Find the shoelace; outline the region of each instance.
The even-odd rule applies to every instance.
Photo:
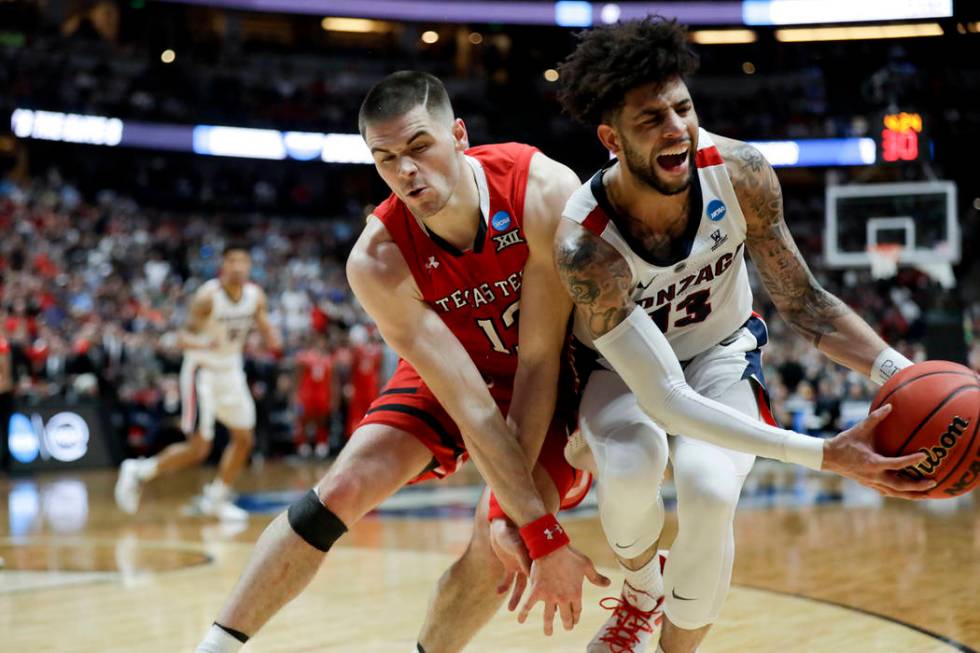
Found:
[[[663,597],[658,598],[655,608],[649,611],[641,610],[622,598],[607,597],[600,600],[600,607],[612,611],[616,621],[599,640],[615,648],[612,653],[633,653],[634,647],[640,643],[638,632],[642,631],[652,633],[654,625],[659,625],[662,620],[662,613],[660,609],[663,601]]]

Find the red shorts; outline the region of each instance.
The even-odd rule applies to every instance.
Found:
[[[396,371],[367,411],[358,427],[369,424],[382,424],[411,433],[433,453],[431,464],[411,483],[450,476],[468,457],[460,431],[413,367],[404,361],[399,361]],[[569,420],[563,417],[571,412],[557,408],[537,462],[549,473],[562,499],[561,508],[575,507],[585,496],[591,483],[591,475],[571,466],[564,457],[564,449],[569,433]],[[509,408],[512,389],[512,379],[494,380],[490,390],[502,414],[506,415]]]

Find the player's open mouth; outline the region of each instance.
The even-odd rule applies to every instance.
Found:
[[[408,192],[408,195],[413,198],[417,198],[423,192],[428,188],[423,186],[412,190]]]
[[[673,146],[664,149],[656,158],[658,166],[668,173],[681,173],[686,171],[689,157],[690,144],[686,143]]]

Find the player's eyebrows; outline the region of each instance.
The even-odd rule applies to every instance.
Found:
[[[411,146],[412,143],[419,138],[424,136],[428,136],[431,134],[425,129],[420,129],[413,134],[405,143],[405,147]],[[377,152],[391,154],[392,152],[387,149],[375,146],[371,148],[371,153],[373,154]]]
[[[688,104],[692,104],[692,100],[688,97],[684,97],[673,102],[668,105],[668,103],[659,103],[655,105],[645,107],[636,113],[636,118],[656,117],[660,117],[665,114],[668,106],[672,106],[676,109]]]

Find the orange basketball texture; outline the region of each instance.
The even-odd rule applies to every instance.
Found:
[[[908,367],[894,376],[879,390],[871,407],[872,411],[885,403],[892,404],[892,412],[874,433],[875,450],[884,455],[897,456],[922,451],[929,456],[923,463],[903,469],[902,474],[914,479],[933,478],[938,485],[927,493],[930,498],[947,498],[967,493],[975,487],[980,479],[980,431],[980,376],[964,366],[946,361],[929,361]]]

